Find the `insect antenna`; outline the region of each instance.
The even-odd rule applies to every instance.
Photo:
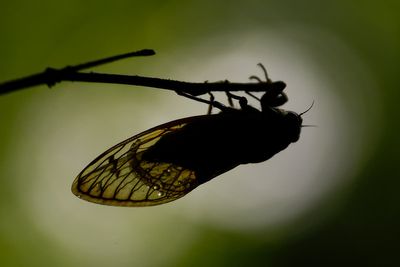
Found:
[[[303,112],[299,114],[300,117],[304,114],[308,112],[312,108],[314,104],[314,100],[313,99],[312,103],[309,108],[308,108]],[[304,127],[318,127],[315,125],[301,125],[302,129]]]
[[[309,108],[308,108],[303,112],[298,115],[301,116],[306,113],[312,108],[314,104],[314,100],[313,99],[312,103]]]

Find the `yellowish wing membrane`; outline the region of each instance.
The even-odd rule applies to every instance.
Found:
[[[79,197],[88,201],[100,204],[118,206],[147,206],[163,204],[174,200],[183,196],[199,185],[196,178],[195,172],[173,164],[164,162],[151,162],[142,160],[142,156],[143,152],[153,145],[165,134],[181,129],[187,122],[178,120],[156,127],[122,142],[106,151],[85,168],[78,176],[75,180],[72,186],[72,192]]]

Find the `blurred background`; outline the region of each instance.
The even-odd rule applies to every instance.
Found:
[[[102,206],[79,200],[69,190],[76,175],[94,158],[111,146],[131,136],[161,123],[188,116],[205,114],[207,106],[179,97],[172,92],[142,87],[64,82],[50,89],[42,86],[0,96],[0,266],[399,266],[398,252],[400,204],[398,113],[399,85],[398,72],[400,37],[399,1],[257,1],[118,1],[20,1],[0,2],[0,82],[39,72],[50,66],[60,67],[145,48],[154,48],[158,54],[152,57],[134,58],[93,69],[99,72],[133,74],[197,82],[225,80],[247,82],[250,75],[263,76],[256,64],[262,61],[272,79],[286,81],[289,101],[283,108],[301,113],[315,101],[314,107],[303,116],[305,124],[318,125],[314,128],[304,128],[300,140],[267,162],[239,167],[208,182],[181,199],[161,206],[145,208],[126,208]],[[224,101],[224,95],[217,95],[218,100]]]

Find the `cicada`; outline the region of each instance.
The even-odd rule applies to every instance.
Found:
[[[110,148],[95,159],[78,175],[72,186],[72,192],[80,198],[94,203],[117,206],[150,206],[162,204],[181,198],[200,185],[242,164],[257,163],[267,160],[299,139],[302,123],[302,114],[277,108],[287,101],[287,97],[283,90],[286,85],[282,82],[271,82],[263,67],[269,85],[261,99],[257,98],[260,103],[261,109],[250,106],[245,97],[227,93],[230,104],[234,98],[239,101],[240,107],[236,108],[232,105],[226,106],[212,99],[208,100],[179,91],[178,94],[207,103],[212,107],[219,109],[220,113],[183,118],[159,125],[132,137]],[[257,76],[250,77],[262,82]]]

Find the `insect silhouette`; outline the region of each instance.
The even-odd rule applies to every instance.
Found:
[[[207,115],[194,116],[176,120],[157,126],[132,137],[110,148],[95,159],[78,175],[72,186],[72,192],[80,198],[94,203],[117,206],[152,206],[166,203],[182,197],[200,185],[242,164],[263,162],[288,147],[289,144],[298,141],[302,125],[301,115],[309,110],[299,114],[278,108],[289,100],[283,91],[286,85],[283,81],[273,82],[269,79],[265,68],[259,64],[265,73],[266,82],[255,76],[249,78],[268,85],[261,100],[249,92],[245,92],[259,101],[261,110],[249,105],[246,97],[226,92],[230,105],[228,106],[214,100],[213,95],[209,92],[211,99],[207,100],[183,91],[176,91],[180,95],[209,104],[209,111]],[[211,108],[219,109],[219,113],[211,114]],[[233,107],[233,101],[238,101],[240,108]]]

